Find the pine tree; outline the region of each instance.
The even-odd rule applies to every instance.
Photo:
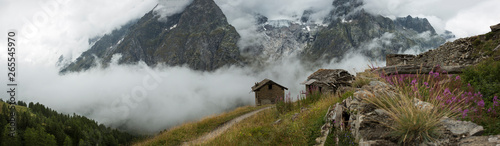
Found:
[[[68,136],[66,136],[64,140],[63,146],[69,146],[73,145],[72,142],[71,138]]]
[[[20,146],[22,145],[21,140],[21,136],[18,134],[17,134],[13,137],[8,134],[12,131],[10,131],[10,127],[9,125],[5,125],[4,128],[4,132],[3,130],[1,142],[0,144],[4,146]]]
[[[25,145],[33,145],[48,146],[52,146],[57,144],[55,138],[55,136],[45,132],[43,127],[38,127],[37,129],[29,128],[26,129],[24,133]]]

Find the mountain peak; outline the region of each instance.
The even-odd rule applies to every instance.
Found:
[[[165,21],[158,20],[162,17],[154,13],[154,9],[145,15],[133,25],[129,27],[122,27],[121,29],[103,37],[93,46],[81,55],[77,60],[61,70],[61,73],[86,70],[99,64],[103,67],[107,67],[111,61],[112,55],[119,54],[122,56],[118,61],[119,64],[129,64],[144,61],[147,65],[152,66],[162,63],[173,66],[178,65],[188,65],[190,68],[198,70],[213,70],[226,65],[237,64],[241,61],[239,50],[236,44],[240,37],[233,26],[229,25],[225,16],[221,10],[213,0],[195,0],[181,12],[167,17]]]

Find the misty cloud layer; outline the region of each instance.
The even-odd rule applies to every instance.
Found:
[[[40,66],[24,63],[23,70],[20,71],[20,100],[42,103],[58,111],[69,114],[74,113],[84,115],[106,125],[141,133],[147,133],[156,132],[187,121],[193,121],[212,114],[220,113],[238,106],[247,105],[254,105],[254,94],[251,90],[251,86],[265,78],[271,79],[287,87],[294,99],[304,87],[298,83],[305,80],[312,71],[308,71],[295,59],[291,58],[276,62],[259,72],[249,67],[227,67],[211,72],[194,71],[186,67],[172,67],[162,66],[152,69],[143,63],[139,63],[135,65],[117,65],[113,63],[107,69],[92,69],[88,71],[59,76],[57,67]],[[363,70],[370,62],[359,55],[350,55],[352,56],[338,64],[334,63],[325,65],[324,68],[344,68],[352,72]]]
[[[163,0],[158,2],[158,5],[154,10],[155,13],[160,15],[161,17],[158,19],[161,21],[168,21],[167,18],[169,16],[182,12],[188,5],[192,3],[193,0]]]

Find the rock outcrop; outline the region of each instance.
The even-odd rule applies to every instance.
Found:
[[[491,26],[490,27],[490,28],[492,32],[499,31],[500,31],[500,22],[499,24]]]
[[[391,129],[386,126],[386,124],[394,124],[386,111],[378,108],[372,104],[367,103],[362,99],[369,98],[375,98],[383,94],[398,94],[392,86],[379,81],[371,81],[370,84],[357,89],[354,95],[335,105],[327,112],[327,127],[334,127],[338,129],[350,129],[352,134],[359,141],[359,145],[367,146],[384,145],[398,145],[396,139],[390,135]],[[415,143],[415,145],[477,145],[493,145],[500,144],[500,135],[494,136],[480,136],[483,130],[483,127],[468,121],[461,121],[445,117],[444,116],[441,120],[440,130],[442,128],[442,135],[434,142],[423,142]],[[414,104],[421,110],[431,109],[434,107],[429,103],[414,99]],[[317,141],[321,142],[322,138]]]

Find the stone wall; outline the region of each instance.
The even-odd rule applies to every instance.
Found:
[[[474,38],[472,37],[470,38],[464,38],[456,40],[453,42],[448,42],[436,49],[425,52],[418,55],[396,54],[388,54],[386,57],[386,66],[405,65],[428,65],[433,66],[437,65],[444,66],[466,66],[475,64],[482,60],[480,57],[473,57],[474,48],[472,44]]]
[[[334,93],[336,92],[336,88],[330,85],[325,84],[320,82],[315,82],[309,85],[305,85],[306,89],[307,94],[308,93],[312,93],[312,91],[320,91],[322,93]]]
[[[284,89],[279,86],[275,84],[268,84],[262,87],[257,91],[255,91],[256,97],[256,105],[273,104],[275,103],[276,99],[276,97],[284,97]],[[269,88],[268,85],[271,85],[272,86],[270,90]]]

